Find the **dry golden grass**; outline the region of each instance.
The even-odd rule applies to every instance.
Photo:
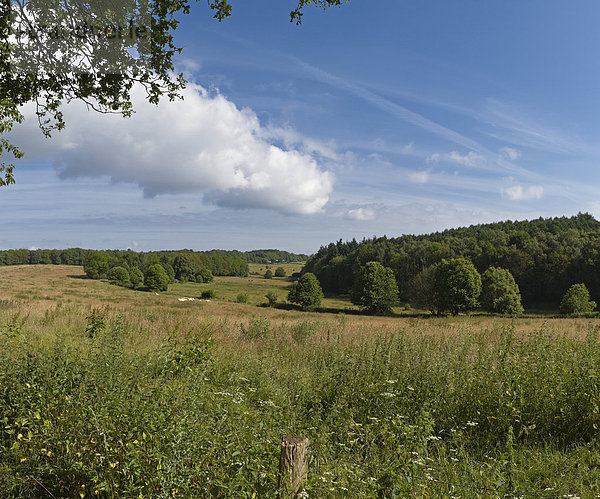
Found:
[[[180,337],[210,329],[219,345],[239,347],[240,323],[248,324],[253,317],[265,317],[269,322],[274,335],[284,334],[286,330],[301,321],[316,322],[317,335],[321,338],[333,336],[343,342],[356,341],[377,335],[403,331],[410,334],[422,334],[445,337],[467,333],[474,334],[486,333],[487,337],[499,335],[505,327],[514,327],[516,333],[526,336],[541,329],[551,334],[584,337],[591,329],[600,330],[600,321],[595,319],[550,318],[538,317],[517,319],[481,316],[465,317],[377,317],[340,313],[325,313],[257,307],[268,290],[279,290],[278,296],[283,299],[289,282],[281,280],[269,280],[253,277],[244,278],[222,277],[209,284],[173,284],[166,293],[157,294],[121,288],[105,282],[86,279],[81,267],[69,266],[37,265],[0,268],[0,322],[5,325],[12,324],[35,333],[41,343],[59,337],[64,341],[77,345],[84,334],[88,317],[93,309],[102,310],[110,322],[120,315],[128,332],[127,338],[131,348],[154,348],[170,337]],[[186,296],[197,297],[207,288],[215,289],[220,299],[205,301],[200,300],[180,302],[176,298]],[[240,304],[234,302],[236,294],[247,288],[254,304]]]

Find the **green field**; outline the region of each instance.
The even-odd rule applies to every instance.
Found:
[[[284,433],[309,437],[309,474],[305,486],[308,497],[596,497],[600,492],[600,394],[598,320],[528,318],[515,320],[497,317],[377,317],[256,307],[264,290],[284,293],[289,281],[248,278],[217,278],[213,284],[179,284],[158,295],[118,287],[84,278],[80,267],[29,266],[0,268],[0,497],[276,497],[279,441]],[[179,297],[196,297],[209,286],[217,292],[217,300],[179,302]],[[252,304],[233,303],[241,289],[249,293]]]

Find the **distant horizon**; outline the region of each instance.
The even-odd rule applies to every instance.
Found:
[[[309,257],[315,254],[319,248],[341,240],[337,239],[324,242],[315,250],[310,252],[302,251],[292,251],[285,248],[267,247],[248,249],[213,247],[209,249],[196,249],[189,247],[172,248],[150,249],[145,250],[130,248],[122,248],[108,247],[96,248],[78,246],[43,248],[39,247],[19,248],[8,248],[0,247],[0,251],[17,250],[26,250],[30,251],[45,250],[64,250],[77,248],[82,250],[103,251],[133,251],[137,253],[190,251],[197,252],[224,251],[236,251],[242,253],[248,253],[260,251],[281,251],[297,255],[304,255]],[[381,238],[386,237],[389,239],[394,239],[406,236],[425,236],[437,234],[452,230],[457,230],[482,225],[492,225],[498,223],[512,223],[527,222],[542,218],[546,220],[564,218],[569,219],[574,218],[580,215],[587,215],[592,217],[595,221],[599,221],[594,215],[586,212],[580,212],[575,215],[564,215],[549,217],[539,217],[528,219],[512,219],[498,220],[491,222],[470,224],[465,226],[448,227],[438,231],[419,233],[406,233],[398,235],[389,235],[387,234],[366,236],[361,238],[353,237],[346,239],[342,239],[343,243],[355,239],[358,243],[364,239]]]

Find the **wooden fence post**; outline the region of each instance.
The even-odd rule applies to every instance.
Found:
[[[308,444],[308,438],[304,437],[284,436],[282,437],[279,472],[279,497],[282,499],[289,499],[298,497],[307,474],[306,452]]]

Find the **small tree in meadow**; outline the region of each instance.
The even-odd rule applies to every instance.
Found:
[[[288,301],[300,305],[303,310],[310,310],[319,307],[323,297],[323,293],[319,282],[316,276],[311,273],[305,273],[298,281],[292,285],[288,294]]]
[[[280,266],[281,267],[277,267],[274,274],[275,277],[286,277],[286,272],[284,268]]]
[[[596,302],[590,300],[589,292],[584,284],[581,283],[572,285],[563,296],[560,306],[560,313],[564,315],[577,315],[592,313],[596,307]]]
[[[384,267],[381,263],[373,261],[368,263],[362,267],[356,279],[351,295],[351,299],[352,303],[360,306],[371,313],[380,314],[387,314],[391,313],[391,308],[398,300],[398,290],[396,280],[393,271],[389,268]]]
[[[169,277],[162,265],[158,264],[154,264],[148,268],[144,277],[144,283],[147,288],[151,291],[167,291],[169,283]]]
[[[488,312],[509,315],[520,315],[523,311],[520,292],[519,288],[509,270],[495,267],[490,267],[482,274],[482,290],[480,298],[482,308]]]
[[[435,308],[438,313],[451,312],[454,316],[462,312],[469,312],[474,310],[479,306],[478,299],[481,292],[481,276],[470,261],[464,258],[456,258],[451,260],[443,260],[434,267],[434,274],[433,279],[435,291],[434,299],[435,303]]]
[[[264,277],[266,279],[271,279],[273,278],[273,274],[272,270],[269,269],[265,272]]]

